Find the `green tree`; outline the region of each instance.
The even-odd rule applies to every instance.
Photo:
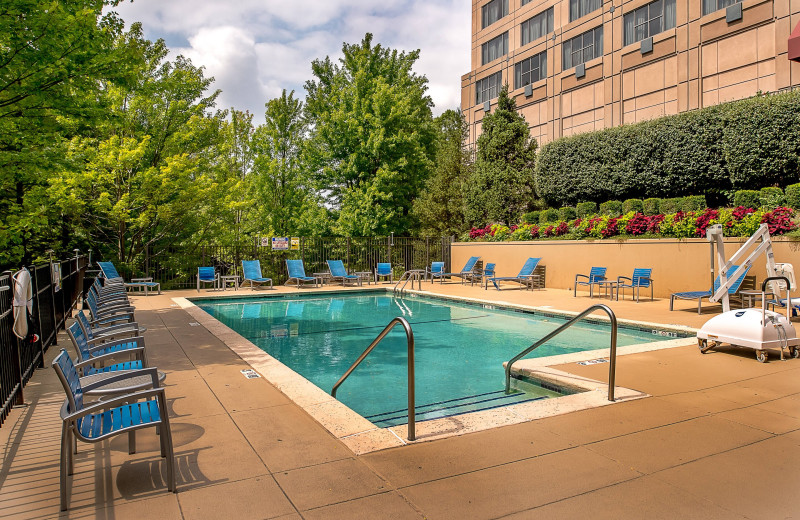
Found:
[[[535,195],[533,174],[537,145],[536,140],[530,137],[528,126],[524,118],[516,110],[515,101],[508,96],[508,85],[501,89],[496,110],[485,116],[482,122],[482,132],[477,141],[477,157],[468,180],[464,185],[464,211],[468,223],[473,225],[496,221],[508,223],[516,222],[529,208]]]
[[[107,85],[104,94],[110,108],[105,122],[93,137],[73,137],[68,155],[72,165],[51,181],[50,194],[63,210],[66,219],[73,219],[76,228],[93,242],[114,248],[107,251],[123,262],[131,260],[150,247],[162,248],[185,240],[208,226],[208,218],[221,218],[214,212],[205,211],[219,185],[205,167],[221,162],[213,156],[218,146],[221,114],[209,115],[218,92],[204,95],[212,79],[205,78],[202,69],[193,66],[190,61],[179,56],[174,62],[165,61],[168,50],[162,41],[150,42],[141,39],[138,43],[143,59],[134,82],[124,86]]]
[[[115,13],[103,10],[116,5],[118,1],[78,0],[69,2],[25,0],[4,0],[0,9],[0,265],[30,261],[49,247],[65,250],[64,238],[72,234],[49,206],[46,193],[47,182],[53,172],[64,164],[65,148],[70,138],[93,127],[104,115],[100,81],[116,82],[125,81],[130,75],[130,63],[137,61],[123,35],[124,23]],[[135,37],[141,27],[134,25],[129,33]]]
[[[256,130],[254,138],[256,184],[259,196],[260,220],[265,226],[264,232],[280,236],[317,234],[317,220],[326,220],[327,214],[314,215],[322,209],[308,185],[303,150],[308,127],[303,112],[303,103],[294,97],[294,90],[288,93],[283,89],[281,96],[266,103],[265,123]],[[323,225],[323,229],[330,229],[329,225]]]
[[[336,227],[339,233],[350,236],[365,236],[409,232],[412,221],[410,211],[413,203],[430,171],[433,157],[435,132],[431,112],[432,102],[427,93],[427,79],[412,72],[412,68],[419,56],[418,50],[407,53],[372,44],[372,34],[368,33],[359,45],[343,44],[343,55],[337,66],[328,58],[312,62],[313,80],[307,81],[306,115],[311,128],[308,155],[318,188],[328,195],[328,203],[339,211]]]
[[[468,125],[460,110],[448,110],[434,120],[438,133],[436,141],[436,151],[433,172],[426,182],[425,187],[420,195],[414,202],[414,214],[418,220],[422,234],[427,235],[458,234],[466,228],[462,193],[464,184],[469,174],[470,164],[470,152],[465,145],[468,134]]]

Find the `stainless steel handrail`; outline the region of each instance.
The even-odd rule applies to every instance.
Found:
[[[415,381],[414,358],[414,341],[413,332],[410,325],[406,319],[402,317],[395,317],[372,342],[332,388],[331,395],[335,398],[337,389],[367,356],[384,338],[393,328],[396,324],[401,324],[405,331],[407,339],[408,353],[408,440],[415,440]]]
[[[405,288],[409,281],[411,281],[413,291],[414,287],[414,281],[417,280],[419,290],[422,290],[422,282],[421,277],[422,273],[418,270],[408,270],[403,274],[394,287],[393,292],[395,294],[399,292],[401,296]],[[402,287],[401,286],[398,292],[398,287],[401,282],[405,282]],[[408,278],[405,276],[408,275]]]
[[[597,304],[588,308],[570,320],[511,359],[507,364],[505,368],[505,390],[508,394],[510,390],[510,377],[512,365],[517,361],[529,353],[570,327],[575,323],[596,310],[603,310],[608,314],[610,319],[611,329],[609,380],[609,386],[608,401],[614,401],[615,372],[616,362],[617,330],[617,320],[615,314],[608,306],[601,304]]]

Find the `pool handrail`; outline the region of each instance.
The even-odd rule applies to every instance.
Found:
[[[414,281],[418,281],[419,290],[422,290],[422,280],[424,275],[424,271],[419,269],[405,271],[393,288],[393,294],[399,293],[401,297],[410,279],[411,283],[411,289],[414,290]],[[397,288],[403,283],[402,287]]]
[[[331,391],[331,395],[335,398],[337,389],[355,369],[397,324],[401,324],[405,331],[407,339],[408,353],[408,440],[415,441],[415,381],[414,358],[414,341],[413,332],[410,325],[406,319],[402,317],[395,317],[389,323],[364,351],[345,373],[334,385]]]
[[[510,393],[510,377],[512,365],[517,361],[529,353],[550,340],[589,314],[597,310],[602,310],[608,314],[610,319],[611,329],[610,354],[609,359],[610,364],[609,369],[609,382],[608,401],[614,401],[615,374],[617,342],[617,319],[613,311],[607,306],[603,304],[595,304],[586,309],[538,341],[515,356],[506,364],[505,371],[505,392]]]

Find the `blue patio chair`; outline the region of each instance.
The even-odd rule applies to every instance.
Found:
[[[157,290],[161,295],[160,282],[153,282],[152,277],[134,278],[129,282],[124,282],[121,276],[116,269],[112,262],[97,262],[98,265],[104,278],[110,282],[114,283],[123,282],[126,289],[131,288],[143,289],[146,297],[150,290]]]
[[[433,283],[435,278],[439,278],[443,276],[445,263],[443,262],[432,262],[432,263],[426,274],[426,278],[428,275]]]
[[[533,273],[541,260],[541,258],[528,258],[520,271],[516,276],[506,277],[493,277],[488,279],[486,286],[488,289],[488,281],[491,281],[497,290],[501,290],[497,282],[500,281],[510,281],[519,283],[527,287],[531,285],[534,276]]]
[[[302,283],[313,283],[315,287],[317,286],[318,278],[306,276],[304,268],[303,260],[299,259],[295,260],[291,260],[287,259],[286,261],[288,276],[288,278],[284,285],[289,285],[294,280],[296,283],[299,289]]]
[[[441,283],[443,283],[445,277],[451,277],[451,278],[455,276],[461,278],[462,283],[466,280],[470,279],[475,274],[474,271],[476,264],[480,258],[480,256],[473,256],[468,259],[463,269],[457,272],[447,273],[442,273],[439,277]]]
[[[473,277],[473,281],[477,280],[479,283],[484,282],[486,288],[488,288],[488,280],[495,276],[495,263],[488,263],[484,265],[482,272],[477,276]]]
[[[380,277],[385,278],[389,278],[390,283],[393,283],[393,272],[390,263],[378,263],[375,272],[375,283],[377,283]]]
[[[272,279],[263,277],[261,269],[260,260],[242,260],[243,276],[242,286],[247,282],[250,282],[250,287],[253,288],[257,285],[267,284],[267,281],[272,289],[273,285]]]
[[[577,285],[589,285],[590,298],[593,297],[593,287],[596,285],[600,286],[603,282],[607,281],[606,276],[607,267],[592,267],[589,274],[590,275],[576,274],[574,285],[574,297],[577,297]]]
[[[75,322],[68,327],[68,334],[76,350],[81,367],[81,372],[83,376],[99,373],[104,373],[135,369],[146,368],[147,364],[144,337],[138,336],[109,341],[98,344],[90,344],[79,323]],[[127,356],[129,361],[117,362],[120,356]],[[107,366],[107,362],[113,362]]]
[[[120,338],[138,336],[140,335],[140,329],[137,322],[127,322],[108,326],[96,325],[93,326],[82,310],[79,310],[76,315],[76,321],[82,330],[87,339],[87,343],[92,345]]]
[[[704,291],[695,291],[672,293],[670,301],[670,311],[673,311],[674,300],[677,298],[691,300],[697,299],[698,303],[698,314],[702,314],[702,299],[711,297],[720,287],[720,279],[718,275],[714,280],[713,291],[708,290]],[[750,267],[747,267],[743,272],[728,289],[728,295],[731,296],[737,294],[743,282],[745,277],[749,271]],[[739,265],[734,265],[730,268],[729,273],[733,273],[738,269]]]
[[[66,351],[62,349],[52,364],[65,391],[66,398],[61,408],[62,429],[60,455],[60,508],[65,512],[69,506],[68,477],[74,473],[73,446],[77,440],[89,443],[96,443],[120,434],[128,434],[129,454],[135,453],[135,432],[139,429],[154,427],[160,439],[160,454],[167,462],[166,484],[169,491],[174,492],[176,488],[175,478],[174,455],[165,390],[159,387],[158,374],[155,368],[122,372],[89,384],[83,384],[73,363]],[[84,402],[84,396],[101,387],[139,376],[150,376],[150,389],[117,394],[116,397],[91,403]],[[159,476],[161,472],[155,471],[153,476]]]
[[[619,298],[620,290],[622,290],[622,295],[624,300],[624,289],[630,288],[632,291],[632,299],[635,291],[636,302],[639,303],[640,288],[651,288],[651,301],[653,301],[653,281],[651,277],[652,268],[635,268],[632,277],[618,276],[617,281],[617,298]],[[627,283],[622,282],[627,279]]]
[[[96,296],[91,292],[87,296],[85,302],[89,309],[91,316],[91,323],[93,326],[104,325],[109,325],[114,323],[123,321],[134,322],[134,308],[122,302],[118,303],[101,305],[97,302]]]
[[[342,260],[326,260],[332,280],[340,280],[344,286],[348,283],[354,283],[360,286],[362,284],[361,279],[359,276],[348,274]]]
[[[200,292],[201,282],[205,284],[211,284],[216,289],[219,285],[219,277],[214,267],[198,267],[197,282],[197,291]]]

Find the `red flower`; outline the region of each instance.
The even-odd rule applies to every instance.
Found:
[[[765,214],[760,222],[768,224],[770,235],[783,234],[793,230],[798,226],[792,219],[794,215],[794,211],[787,207],[779,207],[774,210]]]

